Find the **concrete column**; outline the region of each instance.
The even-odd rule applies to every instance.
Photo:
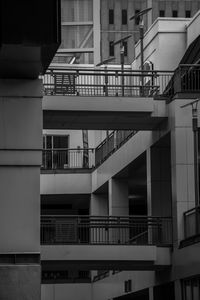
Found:
[[[18,300],[25,299],[40,300],[40,264],[39,260],[40,246],[40,174],[42,139],[42,85],[40,80],[11,80],[5,79],[0,81],[0,241],[0,299]]]
[[[108,214],[108,198],[106,194],[91,194],[90,207],[90,215],[93,216],[107,216]]]
[[[109,215],[119,216],[122,215],[128,215],[129,213],[129,209],[128,190],[128,184],[127,180],[121,179],[110,179],[109,182]]]
[[[119,179],[110,179],[109,182],[109,216],[128,216],[129,214],[129,209],[128,190],[128,184],[127,180]],[[119,224],[115,224],[115,227],[111,228],[110,227],[109,238],[112,243],[124,243],[128,242],[129,238],[129,228],[124,228],[120,226],[120,218],[118,221],[116,218],[115,222],[119,221]]]
[[[192,101],[190,100],[174,100],[169,106],[170,110],[171,130],[171,155],[172,189],[172,196],[173,204],[172,202],[173,217],[174,239],[174,243],[178,245],[179,241],[184,238],[184,230],[183,213],[190,209],[194,207],[195,203],[194,184],[194,154],[193,143],[192,120],[192,116],[191,107],[180,108],[180,106]]]
[[[170,157],[170,148],[166,147],[161,147],[152,147],[147,150],[147,195],[148,215],[153,216],[160,216],[167,217],[171,216],[171,185],[170,164],[171,166]]]
[[[147,150],[147,199],[148,215],[150,216],[171,217],[172,213],[171,186],[170,164],[171,166],[170,155],[170,148],[166,146],[154,146]],[[164,219],[161,223],[159,221],[161,227],[154,228],[156,227],[149,228],[149,238],[154,240],[158,240],[163,242],[168,241],[171,236],[171,227],[169,221]],[[163,228],[160,232],[159,228]]]
[[[175,300],[182,300],[183,298],[182,299],[182,294],[181,281],[180,280],[176,280],[174,283],[175,295]]]
[[[149,290],[149,300],[154,300],[154,298],[153,287],[150,287]]]
[[[95,65],[101,61],[100,44],[100,9],[100,0],[93,0],[93,34],[94,52],[94,65]]]

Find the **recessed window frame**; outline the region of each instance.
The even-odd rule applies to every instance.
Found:
[[[121,13],[122,21],[122,25],[127,25],[127,19],[128,21],[127,14],[127,9],[122,9]]]
[[[159,10],[159,17],[165,17],[165,10]]]
[[[108,22],[109,20],[109,25],[113,25],[114,23],[114,9],[109,9],[109,13],[108,11],[109,15],[109,19]]]

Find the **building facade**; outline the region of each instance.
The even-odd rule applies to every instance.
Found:
[[[131,64],[135,58],[134,47],[139,39],[139,18],[130,20],[133,15],[146,8],[152,7],[152,11],[143,16],[145,32],[158,17],[189,18],[193,16],[200,8],[200,0],[176,1],[144,0],[136,1],[128,0],[124,1],[120,0],[79,0],[63,0],[61,12],[62,16],[62,43],[60,47],[60,54],[55,57],[54,62],[76,64],[82,63],[89,64],[96,64],[109,58],[114,56],[115,58],[112,63],[116,64],[120,64],[120,45],[113,46],[112,43],[120,39],[131,35],[124,44],[125,50],[124,64]]]
[[[141,76],[141,71],[136,71],[140,65],[140,44],[136,44],[133,71],[126,71],[124,81],[120,70],[113,72],[99,70],[87,74],[86,70],[72,78],[73,72],[62,74],[62,79],[69,78],[73,84],[58,84],[61,75],[54,70],[49,76],[54,76],[54,82],[44,81],[45,96],[43,102],[45,145],[41,175],[41,228],[42,300],[82,299],[101,300],[113,299],[156,300],[160,299],[185,300],[198,300],[200,295],[199,224],[199,208],[197,188],[197,157],[191,104],[199,97],[200,90],[199,79],[199,34],[200,12],[192,18],[158,18],[150,27],[144,37],[144,60],[149,62],[155,67]],[[77,136],[72,150],[74,154],[70,157],[69,141],[66,135],[73,129],[91,130],[89,147],[96,149],[84,149],[80,132],[74,132]],[[98,145],[100,137],[96,130],[104,130],[104,140]],[[63,138],[57,139],[58,134]],[[93,73],[98,72],[98,77]]]

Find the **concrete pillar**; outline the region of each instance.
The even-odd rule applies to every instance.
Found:
[[[100,8],[100,0],[93,0],[93,31],[94,55],[94,65],[98,64],[101,60],[101,56],[100,49],[101,49],[100,44]]]
[[[93,216],[107,216],[108,214],[108,198],[106,194],[91,194],[90,207],[90,215]]]
[[[110,179],[109,182],[109,216],[128,216],[129,214],[129,209],[128,190],[128,184],[127,180],[119,179]],[[120,217],[118,220],[116,217],[115,221],[115,225],[109,230],[109,238],[112,244],[113,243],[124,243],[128,242],[129,238],[129,228],[123,227],[120,226]]]
[[[153,287],[150,287],[149,290],[149,300],[154,300],[154,298]]]
[[[175,296],[175,300],[182,300],[183,298],[182,299],[182,294],[181,281],[180,280],[176,280],[174,283]]]
[[[42,139],[42,85],[40,80],[19,80],[5,79],[0,81],[0,241],[0,299],[18,300],[25,299],[40,300],[40,201],[40,174]]]
[[[166,146],[160,146],[154,146],[147,150],[147,201],[148,215],[150,216],[171,217],[172,213],[171,186],[171,173],[170,168],[171,164],[170,157],[170,148]],[[158,227],[150,227],[149,238],[155,240],[159,242],[166,242],[170,240],[172,227],[167,218],[162,220],[163,221],[159,221]],[[159,229],[162,228],[162,230]]]
[[[155,146],[147,150],[147,195],[148,215],[153,216],[160,216],[167,217],[171,216],[171,175],[170,168],[171,164],[170,159],[170,148],[164,147]]]
[[[179,241],[184,238],[184,230],[183,213],[190,209],[194,207],[195,203],[194,184],[194,152],[193,143],[192,120],[192,115],[191,106],[183,108],[180,107],[192,100],[175,100],[169,105],[170,111],[169,110],[170,116],[171,125],[170,123],[171,131],[171,155],[172,189],[172,201],[173,219],[174,239],[174,243],[178,246]]]
[[[127,180],[121,179],[110,179],[109,182],[109,215],[112,216],[112,215],[117,216],[123,215],[128,216],[129,214],[129,209],[128,190],[128,184]]]

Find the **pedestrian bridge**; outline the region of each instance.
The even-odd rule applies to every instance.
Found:
[[[167,117],[166,105],[165,101],[160,101],[160,99],[167,99],[167,95],[168,85],[174,72],[160,71],[141,71],[123,70],[81,69],[77,70],[73,69],[57,70],[52,69],[43,77],[44,89],[43,109],[44,120],[43,129],[100,129],[105,130],[109,129],[132,130],[156,130]]]
[[[154,270],[169,267],[171,263],[170,248],[172,242],[171,237],[171,219],[162,217],[116,216],[93,217],[91,216],[43,216],[41,222],[41,258],[44,265],[46,260],[49,264],[64,265],[68,268],[81,268],[91,270],[105,269],[118,270]]]

